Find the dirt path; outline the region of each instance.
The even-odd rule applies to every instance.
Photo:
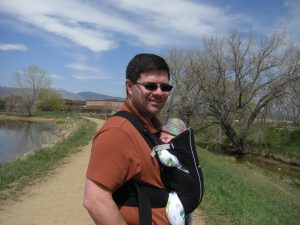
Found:
[[[0,225],[63,225],[85,225],[94,224],[90,218],[87,212],[82,205],[82,200],[84,188],[85,174],[90,153],[91,147],[91,141],[89,144],[83,147],[81,151],[68,157],[56,170],[43,181],[39,182],[35,185],[29,187],[19,201],[15,202],[4,202],[4,204],[0,205]],[[102,126],[103,121],[96,119],[91,119],[97,123],[98,127]]]
[[[10,201],[3,202],[0,206],[0,224],[3,225],[92,225],[94,224],[87,212],[82,205],[82,200],[84,188],[85,174],[90,154],[91,146],[91,141],[89,144],[83,147],[81,151],[69,157],[50,175],[42,181],[37,183],[38,184],[29,187],[18,202]],[[194,212],[194,225],[202,225],[203,220],[200,217],[199,212]],[[104,121],[96,119],[90,119],[97,123],[98,127],[101,127]]]

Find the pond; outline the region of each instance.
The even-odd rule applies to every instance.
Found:
[[[55,124],[52,122],[40,122],[24,121],[4,120],[0,120],[0,163],[8,162],[13,160],[35,149],[39,149],[52,143],[54,136]]]

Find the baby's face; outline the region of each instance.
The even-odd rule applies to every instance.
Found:
[[[163,131],[161,131],[160,138],[160,140],[164,143],[169,143],[175,136],[172,135]]]

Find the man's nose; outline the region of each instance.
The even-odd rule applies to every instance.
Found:
[[[152,93],[159,95],[163,95],[167,93],[163,91],[162,90],[160,86],[156,87],[158,88]]]

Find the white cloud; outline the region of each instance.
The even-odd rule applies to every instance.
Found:
[[[90,6],[86,6],[79,2],[73,1],[59,1],[55,0],[51,1],[44,0],[38,1],[31,0],[25,1],[12,0],[10,1],[0,1],[0,11],[14,16],[23,23],[29,24],[43,30],[57,35],[66,38],[76,44],[89,49],[95,52],[105,51],[115,47],[117,45],[110,36],[109,32],[105,32],[100,29],[95,27],[97,25],[94,21],[95,17],[90,17],[89,13],[93,14],[94,9]]]
[[[50,74],[50,77],[54,80],[64,80],[65,78],[63,76],[56,74]]]
[[[96,80],[107,79],[109,78],[108,73],[98,68],[93,67],[82,63],[71,63],[66,66],[74,71],[75,71],[75,75],[72,76],[73,78],[81,80]]]
[[[156,0],[148,1],[116,0],[112,0],[115,6],[135,14],[144,19],[140,21],[144,24],[145,23],[156,28],[161,29],[161,31],[168,30],[172,32],[181,32],[186,35],[199,36],[214,31],[219,30],[222,26],[231,22],[233,18],[231,16],[227,15],[218,7],[211,6],[201,3],[179,0],[166,1]]]
[[[0,1],[0,12],[8,14],[15,17],[22,22],[67,39],[71,42],[95,52],[107,51],[116,47],[120,42],[125,40],[131,43],[154,47],[178,45],[187,43],[191,39],[199,39],[204,35],[224,31],[230,28],[235,20],[233,16],[227,15],[223,9],[205,4],[182,0],[167,0],[163,1],[159,0],[138,1],[128,0],[95,1],[63,0],[41,0],[37,1],[33,0],[8,0],[4,1]]]
[[[100,80],[104,79],[101,75],[97,76],[98,75],[83,74],[76,74],[78,75],[73,75],[72,77],[79,80],[84,80],[82,81],[87,80]]]
[[[279,19],[279,26],[286,29],[289,34],[294,38],[298,39],[299,42],[300,40],[300,29],[299,31],[300,23],[300,1],[298,0],[288,0],[290,1],[285,1],[284,4],[286,8],[288,13],[283,17]]]
[[[82,63],[70,63],[72,64],[68,64],[67,67],[72,69],[75,70],[94,73],[99,73],[100,71],[100,69],[86,65]]]
[[[25,51],[29,50],[27,48],[24,44],[16,44],[18,43],[12,44],[8,44],[0,43],[0,51]]]

